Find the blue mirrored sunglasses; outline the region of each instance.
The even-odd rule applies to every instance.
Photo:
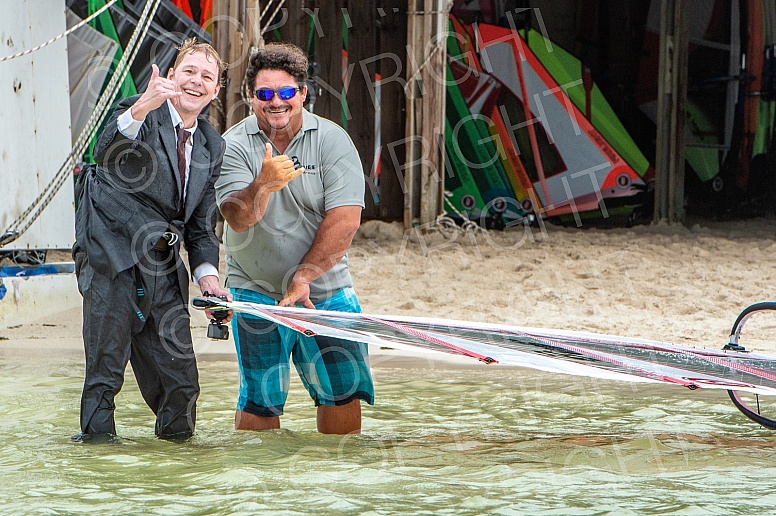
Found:
[[[268,88],[261,88],[255,91],[255,94],[258,99],[262,101],[269,101],[273,99],[276,93],[281,100],[288,100],[294,97],[301,88],[288,86],[289,87],[282,87],[275,90]]]

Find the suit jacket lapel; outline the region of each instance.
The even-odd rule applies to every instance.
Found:
[[[202,131],[198,129],[194,135],[194,139],[188,181],[184,220],[188,220],[194,210],[199,203],[205,188],[210,178],[210,171],[212,166],[209,152],[206,145],[207,141]]]

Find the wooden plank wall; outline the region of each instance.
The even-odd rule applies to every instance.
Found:
[[[376,99],[377,67],[376,61],[378,52],[377,30],[374,18],[377,13],[376,0],[363,0],[359,9],[349,10],[348,19],[348,62],[353,65],[351,79],[348,90],[348,131],[360,153],[363,169],[367,179],[365,216],[375,218],[377,214],[377,206],[380,202],[379,191],[375,185],[374,177],[376,169],[374,159],[376,152],[376,131],[375,122],[378,111],[378,104]]]
[[[406,142],[405,118],[407,97],[405,91],[407,44],[407,0],[384,0],[380,2],[384,7],[385,16],[380,18],[379,44],[381,53],[380,70],[382,79],[381,92],[381,112],[382,118],[380,168],[380,185],[381,201],[378,212],[378,218],[385,220],[402,220],[404,209],[404,181],[403,166],[406,153]]]
[[[312,44],[314,48],[313,57],[320,67],[320,74],[317,81],[323,91],[315,106],[315,113],[341,124],[343,107],[343,75],[342,71],[343,61],[342,53],[343,31],[343,15],[342,10],[346,5],[346,0],[327,0],[324,7],[316,6],[315,11],[317,18],[315,25]]]
[[[321,69],[319,81],[323,91],[315,106],[315,113],[345,125],[359,152],[367,182],[363,219],[402,220],[404,207],[403,182],[404,99],[403,80],[406,75],[406,3],[395,0],[319,0],[316,4],[319,24],[313,37],[314,53]],[[376,146],[375,119],[378,107],[376,100],[376,74],[394,79],[381,87],[380,118],[380,147]],[[342,41],[343,30],[347,31],[348,48],[345,59],[336,52],[338,42]],[[394,153],[386,151],[389,144]],[[379,183],[375,178],[379,169]],[[377,151],[380,160],[374,160]]]

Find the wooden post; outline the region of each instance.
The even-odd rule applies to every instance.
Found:
[[[251,47],[261,46],[260,22],[259,18],[260,8],[260,0],[213,0],[213,42],[216,49],[228,65],[225,80],[219,95],[222,122],[217,127],[224,131],[250,114],[250,106],[243,98],[243,81]]]
[[[407,47],[407,72],[408,82],[406,86],[408,97],[406,115],[406,167],[404,171],[403,185],[404,195],[404,228],[408,229],[419,224],[419,206],[415,192],[418,188],[415,179],[418,174],[416,163],[419,154],[416,136],[418,129],[416,123],[416,110],[417,104],[416,100],[419,96],[419,73],[417,69],[420,64],[417,60],[417,49],[421,41],[418,16],[417,11],[422,9],[422,0],[409,0],[408,14]]]
[[[214,0],[212,4],[212,19],[211,24],[212,36],[212,44],[223,60],[228,63],[229,48],[230,40],[229,36],[230,26],[228,22],[229,14],[229,0]],[[222,87],[217,99],[213,102],[208,110],[209,121],[217,131],[224,132],[226,128],[226,85],[227,73],[222,78],[223,82]]]
[[[405,228],[432,223],[443,211],[444,181],[444,144],[445,96],[446,92],[445,77],[446,56],[445,37],[447,18],[446,2],[442,0],[411,0],[408,15],[408,73],[407,146],[405,178]]]
[[[424,134],[430,145],[429,153],[431,164],[424,172],[423,177],[424,209],[421,214],[422,223],[428,223],[436,220],[444,211],[444,162],[445,156],[444,137],[446,110],[446,68],[447,64],[446,39],[448,20],[448,2],[444,0],[426,0],[426,5],[430,12],[431,24],[429,42],[434,41],[433,45],[428,45],[429,59],[424,81],[429,87],[429,93],[424,103],[425,112],[424,119]]]
[[[685,6],[685,0],[662,0],[661,13],[660,46],[658,90],[656,161],[655,200],[654,222],[681,222],[685,220],[684,203],[684,163],[687,80],[688,22]]]
[[[675,134],[672,140],[671,155],[672,159],[671,182],[672,200],[669,213],[669,220],[677,222],[685,222],[685,216],[684,200],[685,196],[684,184],[685,180],[685,136],[687,91],[688,87],[689,19],[690,14],[688,10],[689,4],[688,0],[676,0],[675,21],[674,52],[673,56],[674,78],[673,86],[675,93],[674,106],[672,117]]]
[[[240,0],[229,0],[229,45],[226,59],[229,64],[225,88],[226,128],[230,127],[245,117],[249,111],[242,101],[241,88],[246,64],[242,54],[245,37],[245,25],[246,12],[241,8],[244,3]]]

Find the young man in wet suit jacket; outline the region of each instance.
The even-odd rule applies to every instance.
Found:
[[[172,69],[163,77],[155,65],[147,88],[142,95],[121,100],[96,143],[94,154],[97,165],[89,168],[79,183],[79,205],[76,217],[76,242],[73,249],[79,289],[83,297],[83,334],[86,364],[80,416],[81,431],[76,440],[88,440],[116,435],[114,398],[122,388],[126,363],[130,362],[143,397],[156,416],[155,435],[169,439],[186,439],[194,433],[199,386],[196,359],[193,351],[188,306],[189,274],[181,259],[180,246],[185,245],[194,280],[203,292],[232,297],[218,284],[219,243],[214,233],[216,210],[214,184],[220,173],[225,141],[200,113],[218,94],[224,64],[212,46],[192,40],[184,41]]]

